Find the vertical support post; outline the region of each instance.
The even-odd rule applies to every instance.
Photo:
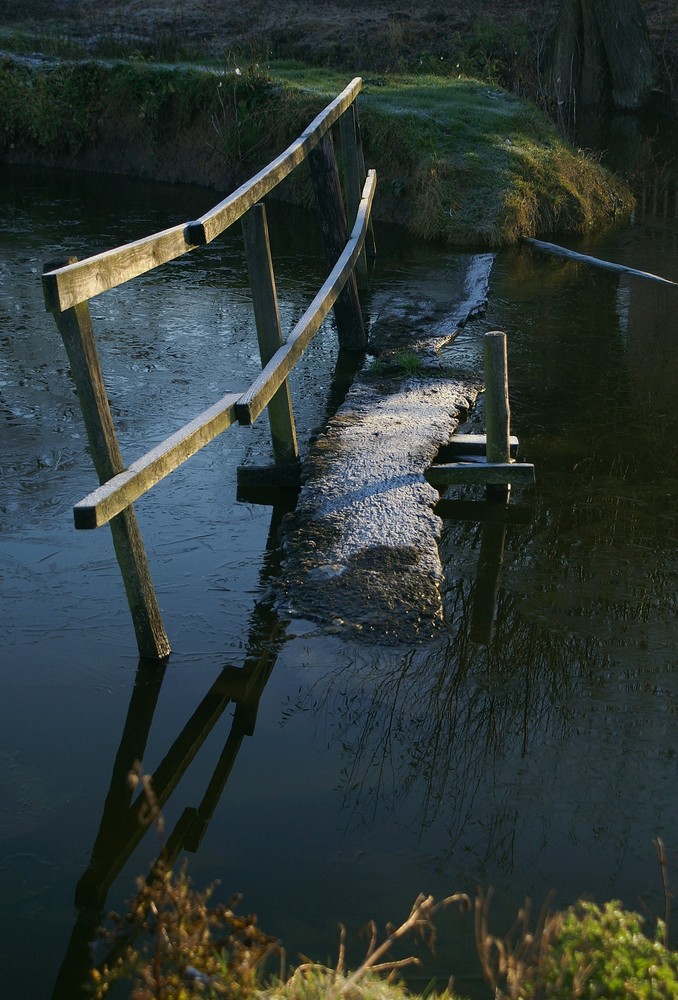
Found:
[[[510,415],[507,364],[506,334],[499,331],[492,331],[485,334],[484,343],[485,404],[486,420],[486,461],[493,463],[510,463]],[[487,486],[486,491],[488,498],[499,499],[506,499],[511,486]]]
[[[123,471],[124,467],[106,393],[87,301],[61,312],[53,312],[54,317],[66,349],[75,383],[95,467],[101,484]],[[130,505],[109,523],[131,613],[140,656],[161,661],[170,655],[171,649],[162,621],[140,532],[133,509]],[[46,263],[45,272],[75,261],[71,260]]]
[[[262,202],[251,207],[242,220],[242,224],[261,360],[263,368],[284,342],[282,335],[265,208]],[[299,456],[289,384],[287,378],[269,402],[267,409],[276,464],[286,464],[297,461]]]
[[[348,235],[345,211],[336,159],[331,136],[329,130],[308,156],[311,177],[319,212],[327,262],[332,268],[348,241]],[[368,344],[363,321],[355,276],[353,271],[334,305],[334,312],[337,324],[340,346],[344,349],[363,352]]]
[[[354,102],[341,117],[340,122],[341,148],[344,167],[347,206],[350,220],[354,219],[357,215],[360,202],[362,189],[357,129],[357,114]],[[358,287],[361,291],[368,289],[368,276],[366,255],[364,245],[356,264],[356,278]]]
[[[366,170],[360,125],[358,114],[357,106],[354,101],[353,106],[355,113],[355,129],[357,140],[357,147],[359,167],[359,174],[361,189],[364,184],[367,174]],[[374,259],[377,254],[373,223],[370,215],[365,242],[366,255],[368,259]]]

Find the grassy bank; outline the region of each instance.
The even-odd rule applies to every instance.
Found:
[[[205,71],[132,62],[105,65],[94,61],[47,64],[5,58],[0,64],[0,156],[9,161],[43,163],[125,173],[154,179],[205,184],[217,189],[221,197],[284,148],[348,81],[348,76],[289,63],[263,69],[256,65]],[[365,78],[360,107],[367,164],[377,168],[380,188],[374,216],[402,223],[419,235],[457,245],[496,246],[515,242],[520,236],[582,231],[608,226],[627,216],[633,204],[628,189],[591,158],[566,146],[535,106],[493,86],[463,78],[394,75]],[[297,177],[282,190],[283,197],[302,202],[310,197],[305,183]]]

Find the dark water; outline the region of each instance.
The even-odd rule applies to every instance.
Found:
[[[551,889],[559,906],[584,893],[659,912],[663,901],[652,839],[663,836],[673,857],[678,849],[677,750],[678,407],[675,291],[522,250],[500,253],[494,263],[487,316],[468,324],[452,352],[467,365],[477,365],[481,334],[492,327],[508,331],[513,427],[537,473],[536,489],[515,491],[506,524],[485,523],[482,503],[471,520],[447,519],[443,536],[447,639],[413,649],[380,649],[294,631],[282,640],[268,601],[280,509],[236,501],[235,467],[267,456],[266,426],[231,430],[136,505],[173,653],[165,673],[140,667],[109,533],[73,531],[70,509],[95,485],[72,384],[56,328],[42,307],[39,277],[43,261],[67,252],[85,255],[203,213],[210,193],[76,175],[4,169],[0,181],[0,577],[2,581],[0,775],[0,971],[7,996],[74,997],[87,962],[87,943],[106,908],[121,908],[159,849],[153,830],[137,844],[123,777],[136,756],[170,794],[164,807],[167,835],[199,886],[220,878],[220,898],[240,890],[265,929],[282,937],[292,958],[299,951],[325,962],[335,957],[339,921],[353,934],[369,917],[381,924],[404,917],[416,895],[495,886],[494,919],[501,929],[526,894],[540,903]],[[237,234],[93,301],[92,310],[123,452],[131,460],[229,390],[245,387],[259,368],[241,243]],[[272,208],[272,235],[283,323],[288,330],[323,277],[316,237],[302,213]],[[373,285],[374,303],[414,287],[443,298],[463,259],[384,230]],[[676,220],[646,216],[626,230],[577,248],[678,280]],[[314,344],[292,386],[301,441],[324,422],[337,351],[331,323]],[[460,989],[483,997],[473,954],[471,918],[448,915],[441,920],[438,950],[420,976],[458,974]],[[499,575],[478,568],[503,546]],[[251,686],[246,694],[232,669],[244,667]],[[470,424],[482,427],[482,406]]]

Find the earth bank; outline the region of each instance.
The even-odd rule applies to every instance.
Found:
[[[350,80],[348,74],[286,66],[273,71],[256,65],[213,70],[132,62],[54,61],[5,56],[0,63],[0,156],[8,162],[35,163],[129,174],[150,179],[209,185],[223,197],[277,155]],[[625,184],[605,171],[597,161],[566,145],[535,105],[497,87],[466,78],[404,75],[366,78],[360,100],[366,163],[377,168],[380,182],[374,217],[403,224],[419,235],[455,245],[494,246],[513,243],[523,236],[603,228],[627,217],[634,203]],[[276,192],[279,198],[310,204],[312,200],[305,171],[298,171]]]

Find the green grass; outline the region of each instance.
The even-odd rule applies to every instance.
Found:
[[[419,236],[453,245],[493,247],[515,243],[520,237],[601,229],[629,216],[633,202],[627,187],[581,151],[571,149],[535,105],[491,85],[474,79],[416,75],[365,76],[359,106],[367,165],[376,167],[379,181],[374,217],[402,223]],[[191,124],[191,143],[202,142],[205,154],[216,148],[223,159],[224,175],[241,182],[295,139],[317,112],[348,83],[350,75],[287,61],[268,65],[227,63],[223,74],[161,66],[142,61],[104,65],[89,61],[28,67],[5,58],[0,64],[0,151],[19,148],[46,158],[77,155],[84,147],[95,145],[105,127],[125,128],[125,143],[143,143],[161,180],[164,155],[157,148]],[[310,195],[299,170],[283,191],[288,198],[303,201]]]
[[[493,246],[516,242],[521,236],[607,227],[627,217],[634,206],[630,192],[622,182],[608,173],[597,160],[569,146],[535,105],[498,88],[474,79],[427,76],[390,75],[376,78],[365,75],[360,104],[368,162],[376,165],[380,178],[380,199],[384,216],[402,221],[419,235],[451,244],[479,244]],[[288,85],[330,95],[343,83],[337,73],[272,64],[272,74]]]

